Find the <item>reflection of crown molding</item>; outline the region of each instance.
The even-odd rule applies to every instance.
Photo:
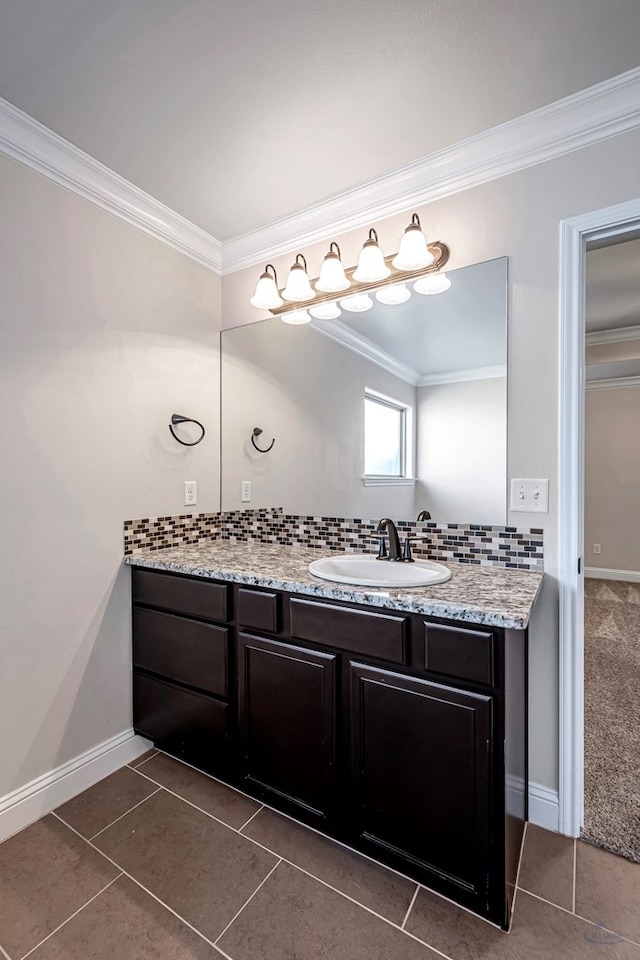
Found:
[[[311,326],[322,334],[345,346],[355,353],[376,364],[406,382],[416,386],[420,378],[420,373],[388,354],[377,345],[367,338],[359,334],[340,321],[330,321],[311,319]]]
[[[420,377],[417,386],[422,387],[453,383],[503,378],[507,376],[507,368],[506,364],[499,364],[469,369],[455,370],[433,375],[427,375]]]
[[[600,390],[616,388],[632,387],[636,387],[640,386],[640,376],[630,376],[624,377],[586,381],[585,385],[587,390]]]
[[[620,327],[609,330],[591,332],[586,334],[586,342],[587,346],[602,344],[615,343],[623,342],[640,339],[640,325],[635,326]]]
[[[72,144],[5,100],[0,97],[0,152],[23,164],[52,181],[68,189],[193,260],[219,273],[221,268],[221,243],[216,239]]]
[[[335,238],[342,233],[407,210],[513,173],[636,128],[640,125],[640,66],[624,73],[512,120],[317,203],[250,233],[225,241],[223,248],[223,274],[228,274],[321,241]]]

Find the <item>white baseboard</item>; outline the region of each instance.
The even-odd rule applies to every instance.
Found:
[[[635,582],[640,582],[640,571],[621,570],[595,567],[585,567],[585,577],[599,579]]]
[[[135,759],[153,745],[130,729],[111,738],[0,799],[0,842],[12,835],[109,775],[127,763]]]
[[[529,822],[553,832],[558,832],[559,826],[559,796],[557,791],[536,783],[529,782]]]

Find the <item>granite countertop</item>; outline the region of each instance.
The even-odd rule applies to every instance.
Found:
[[[447,563],[453,575],[447,583],[419,588],[387,589],[339,584],[315,578],[308,571],[309,562],[325,555],[321,550],[248,542],[210,541],[203,543],[159,550],[145,550],[125,558],[126,564],[225,581],[239,582],[323,598],[345,601],[513,629],[523,629],[528,625],[530,613],[542,582],[542,573],[495,566]]]

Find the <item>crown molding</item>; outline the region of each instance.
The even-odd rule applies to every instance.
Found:
[[[0,152],[107,211],[191,259],[216,272],[221,273],[221,243],[216,239],[34,119],[0,97]]]
[[[498,364],[468,369],[452,370],[440,374],[426,375],[420,378],[417,384],[418,387],[485,380],[503,378],[507,376],[507,364]]]
[[[598,380],[589,380],[585,382],[585,387],[587,391],[596,390],[600,390],[621,388],[640,387],[640,376],[627,376],[625,377],[613,378]]]
[[[624,342],[632,341],[640,339],[640,325],[635,326],[621,327],[608,330],[591,332],[586,334],[586,342],[587,346]]]
[[[338,320],[318,320],[311,318],[310,326],[322,334],[345,346],[353,352],[374,363],[400,379],[414,386],[418,384],[421,375],[415,370],[389,354],[367,338],[361,335],[347,325]]]
[[[513,173],[634,129],[640,126],[640,71],[638,67],[500,125],[315,204],[253,232],[224,241],[222,255],[222,274],[226,275],[316,243],[407,210]]]

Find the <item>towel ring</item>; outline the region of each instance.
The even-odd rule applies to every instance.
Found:
[[[257,444],[255,438],[259,436],[263,433],[262,428],[258,427],[254,427],[251,437],[251,442],[255,449],[260,453],[268,453],[273,447],[275,443],[275,437],[269,446],[265,449],[260,448]]]
[[[195,419],[176,414],[172,414],[169,426],[169,430],[176,441],[185,446],[194,446],[201,442],[205,435],[205,429],[203,425]],[[192,442],[187,442],[179,438],[172,427],[175,425],[189,422],[195,423],[200,428],[202,432],[199,438]]]

